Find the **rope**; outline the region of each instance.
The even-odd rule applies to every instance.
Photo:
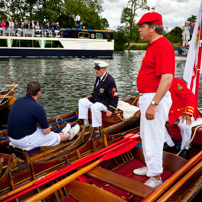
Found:
[[[178,155],[190,144],[193,140],[195,136],[198,129],[198,128],[202,127],[202,124],[201,124],[197,126],[194,131],[193,135],[191,139],[184,147],[184,148],[179,151],[176,155]]]
[[[124,121],[124,120],[118,112],[117,116],[123,121]]]

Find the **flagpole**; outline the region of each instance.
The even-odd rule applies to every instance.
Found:
[[[198,107],[198,102],[199,90],[200,76],[201,60],[202,54],[201,56],[202,52],[202,46],[201,48],[202,37],[202,31],[201,27],[202,25],[200,25],[200,34],[199,47],[198,58],[197,73],[195,92],[196,102],[196,110]],[[200,22],[202,22],[202,15],[201,18]]]

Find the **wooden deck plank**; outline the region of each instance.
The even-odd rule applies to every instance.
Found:
[[[139,196],[142,198],[146,197],[149,194],[155,189],[153,188],[136,181],[113,172],[107,170],[100,167],[96,167],[88,172],[87,175],[88,175],[96,179],[110,184],[125,191],[137,196]]]

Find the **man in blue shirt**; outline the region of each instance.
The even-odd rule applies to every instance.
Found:
[[[27,96],[17,99],[14,103],[9,114],[8,121],[8,132],[9,138],[12,143],[17,146],[26,147],[52,146],[56,145],[63,141],[72,140],[77,133],[78,133],[80,129],[79,125],[75,125],[72,129],[70,123],[63,129],[62,133],[55,133],[50,130],[45,111],[42,106],[38,103],[36,101],[40,95],[41,91],[40,83],[33,81],[27,84],[26,95]],[[37,128],[37,123],[39,123],[41,129]]]

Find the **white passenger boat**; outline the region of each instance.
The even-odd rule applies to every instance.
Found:
[[[113,58],[114,46],[114,35],[113,31],[103,30],[81,29],[71,29],[51,30],[25,30],[19,29],[15,30],[7,29],[8,30],[2,29],[0,31],[0,58],[13,57],[90,57],[109,58]]]

